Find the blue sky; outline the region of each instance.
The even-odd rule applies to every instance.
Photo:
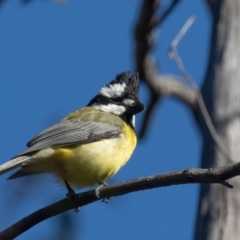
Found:
[[[1,154],[0,163],[3,163],[19,152],[25,149],[25,143],[41,130],[58,121],[70,112],[85,105],[98,92],[99,88],[114,78],[117,73],[127,70],[134,70],[134,48],[133,29],[139,10],[140,0],[107,1],[68,1],[64,4],[57,4],[53,1],[39,1],[23,6],[18,1],[8,0],[3,6],[0,13],[0,97],[1,117],[0,132]],[[113,199],[109,204],[98,202],[85,207],[77,214],[72,211],[39,224],[21,236],[17,239],[106,239],[161,239],[165,240],[178,239],[191,240],[193,232],[199,185],[186,185],[155,189],[134,193]],[[115,183],[134,178],[199,166],[201,147],[201,136],[189,109],[179,101],[169,98],[163,100],[159,105],[149,132],[145,139],[140,142],[130,161],[108,183]],[[162,73],[179,75],[175,65],[167,56],[167,48],[186,20],[192,15],[196,15],[196,21],[179,45],[179,52],[187,69],[200,87],[204,76],[207,58],[211,21],[210,14],[203,0],[188,1],[184,0],[158,30],[158,42],[154,52]],[[44,175],[7,181],[8,174],[0,176],[0,188],[2,193],[0,199],[0,226],[1,230],[27,215],[64,197],[66,190],[57,184],[51,176]],[[141,99],[146,104],[149,96],[147,89],[141,85]],[[137,127],[141,126],[143,114],[137,117]],[[164,1],[164,7],[172,1]],[[64,232],[65,227],[69,232]]]

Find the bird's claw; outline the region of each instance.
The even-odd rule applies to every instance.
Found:
[[[75,192],[70,186],[67,181],[64,181],[67,188],[68,192],[66,195],[66,197],[71,203],[75,204],[76,200],[78,197],[78,196]],[[79,211],[81,207],[77,207],[73,210],[76,212],[80,212]]]
[[[98,199],[99,197],[100,199],[99,190],[106,186],[108,186],[108,184],[106,182],[99,179],[96,180],[98,180],[98,184],[99,184],[95,190],[95,193]]]

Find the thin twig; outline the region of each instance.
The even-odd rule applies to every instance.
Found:
[[[180,57],[177,50],[177,46],[191,26],[195,20],[195,16],[191,16],[186,22],[182,28],[172,42],[169,49],[168,54],[169,52],[169,57],[176,63],[177,67],[183,78],[190,87],[192,90],[196,92],[197,100],[198,105],[202,114],[208,129],[213,139],[215,144],[220,151],[228,162],[232,163],[237,161],[233,161],[225,147],[219,137],[215,127],[214,126],[212,121],[205,104],[202,96],[198,88],[193,79],[188,73],[185,68],[183,62]]]

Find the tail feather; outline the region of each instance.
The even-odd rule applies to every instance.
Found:
[[[21,157],[17,157],[1,165],[0,166],[0,175],[1,175],[13,169],[18,167],[24,162],[30,158],[29,156],[19,156]]]
[[[9,180],[22,177],[28,176],[33,174],[37,174],[36,173],[32,173],[27,171],[23,171],[26,169],[23,168],[19,170],[14,173],[14,174],[7,178],[7,180]]]

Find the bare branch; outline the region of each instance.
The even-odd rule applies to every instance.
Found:
[[[183,77],[183,78],[192,89],[196,91],[197,87],[195,83],[191,77],[186,70],[180,57],[177,50],[177,46],[194,22],[195,20],[195,16],[191,16],[186,22],[180,30],[179,32],[173,40],[171,44],[168,52],[169,56],[176,64],[179,70],[179,71]]]
[[[74,202],[70,201],[66,198],[53,204],[39,210],[26,217],[0,233],[0,240],[6,240],[16,238],[17,236],[44,220],[75,208],[84,206],[99,200],[122,195],[138,191],[181,184],[198,183],[203,183],[207,184],[212,183],[218,183],[230,188],[233,186],[226,182],[227,180],[240,175],[240,162],[223,167],[207,169],[188,169],[180,171],[172,172],[136,179],[105,187],[99,190],[100,198],[97,198],[94,190],[89,191],[82,193],[76,195]]]
[[[180,4],[180,0],[172,0],[172,2],[165,12],[164,12],[160,18],[159,24],[160,23],[162,24],[165,19],[167,19],[167,18],[172,12],[177,5],[179,2]]]
[[[196,95],[194,91],[189,91],[189,88],[182,84],[180,80],[176,77],[171,75],[160,75],[152,78],[148,78],[148,84],[154,89],[157,94],[152,94],[149,102],[146,109],[147,109],[144,117],[143,124],[140,131],[139,138],[143,137],[148,128],[148,124],[150,124],[153,113],[153,109],[158,101],[162,98],[164,97],[171,96],[175,97],[183,101],[193,109],[195,109],[197,103],[196,99],[197,101]]]
[[[154,79],[150,79],[155,81],[150,83],[152,87],[153,85],[156,91],[163,96],[172,96],[177,98],[183,101],[192,108],[196,108],[196,96],[194,91],[190,91],[188,87],[181,83],[181,81],[178,77],[170,75],[160,75]]]
[[[178,69],[182,76],[190,87],[196,94],[198,106],[202,114],[208,129],[216,145],[220,151],[224,156],[229,163],[236,162],[234,161],[233,161],[222,142],[219,137],[217,133],[216,129],[213,124],[210,116],[208,112],[202,96],[195,82],[186,70],[180,57],[177,50],[177,47],[179,43],[191,26],[195,20],[195,16],[191,16],[186,22],[182,28],[172,42],[169,49],[169,55],[173,60],[176,64]]]
[[[194,91],[182,83],[175,77],[164,76],[160,75],[155,58],[150,53],[155,44],[155,31],[156,27],[160,24],[161,18],[155,16],[159,6],[159,0],[144,0],[142,6],[141,10],[140,17],[136,25],[135,34],[136,42],[135,59],[137,71],[139,72],[140,79],[144,80],[147,84],[151,92],[151,94],[146,113],[145,114],[143,124],[141,128],[140,134],[140,138],[144,137],[155,109],[156,104],[162,98],[168,96],[174,96],[180,99],[193,108],[195,108],[196,102],[197,104],[195,93]],[[179,1],[173,1],[172,8],[167,11],[165,15],[169,14]]]

